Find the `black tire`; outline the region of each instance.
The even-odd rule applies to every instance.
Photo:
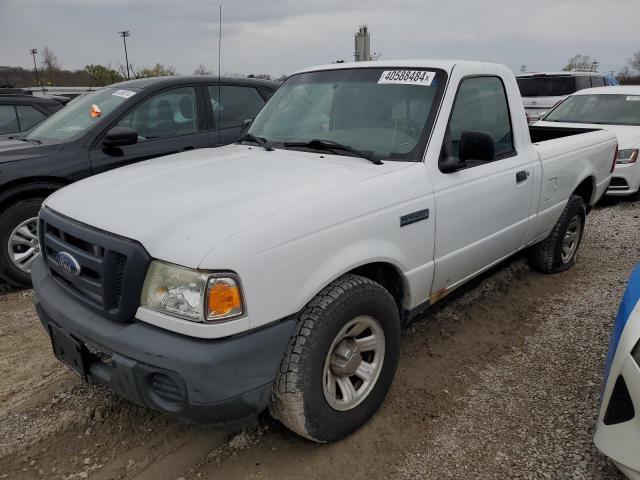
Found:
[[[355,275],[345,275],[332,283],[318,294],[297,316],[298,322],[282,360],[270,401],[270,414],[291,430],[304,437],[320,443],[335,441],[345,437],[359,428],[376,412],[386,396],[395,374],[400,352],[400,322],[397,306],[392,296],[379,284],[369,279]],[[368,395],[357,405],[346,411],[335,410],[328,402],[323,391],[323,371],[330,347],[342,328],[351,320],[365,314],[376,319],[384,334],[385,353],[379,375]]]
[[[584,201],[581,196],[572,195],[555,226],[547,238],[541,242],[533,246],[530,251],[529,260],[530,265],[535,269],[543,273],[557,273],[565,271],[575,265],[575,259],[584,231],[586,216],[586,206]],[[568,259],[562,259],[562,252],[563,242],[569,226],[575,217],[579,217],[581,224],[581,228],[576,248]]]
[[[24,221],[31,218],[37,217],[39,211],[43,200],[42,198],[33,198],[20,201],[6,208],[0,215],[0,277],[10,284],[16,287],[31,288],[31,279],[30,274],[21,270],[10,260],[8,248],[10,235],[17,226]]]

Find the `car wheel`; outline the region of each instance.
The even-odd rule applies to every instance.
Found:
[[[37,216],[43,199],[33,199],[23,200],[8,207],[0,216],[0,276],[13,286],[27,288],[31,286],[30,268],[32,263],[40,253],[40,248],[37,235]]]
[[[372,280],[357,275],[345,275],[325,288],[298,314],[297,324],[283,358],[270,401],[270,413],[291,430],[302,436],[317,442],[329,442],[343,438],[362,426],[378,409],[390,388],[397,366],[400,348],[400,324],[397,306],[389,292]]]
[[[564,271],[572,267],[575,263],[575,259],[584,231],[586,216],[586,207],[584,201],[581,197],[572,195],[552,231],[546,239],[531,248],[529,260],[531,266],[542,273],[556,273]]]

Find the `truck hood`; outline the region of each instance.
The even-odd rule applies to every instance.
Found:
[[[265,151],[256,147],[233,145],[226,147],[193,151],[146,161],[89,178],[57,191],[44,202],[46,206],[75,220],[140,242],[152,257],[194,268],[210,250],[239,231],[278,213],[312,199],[369,179],[410,166],[411,162],[390,162],[377,166],[364,159],[287,150]]]
[[[534,124],[536,126],[565,127],[574,128],[591,128],[611,131],[618,136],[619,149],[637,148],[640,144],[640,126],[616,125],[593,124],[575,123],[541,121]]]
[[[58,152],[62,149],[64,145],[63,143],[40,144],[18,140],[5,140],[0,142],[0,164],[21,160],[29,158],[29,159],[49,156]]]

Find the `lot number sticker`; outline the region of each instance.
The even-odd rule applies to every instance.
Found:
[[[431,72],[422,70],[393,70],[389,71],[384,71],[378,80],[378,84],[395,84],[414,85],[431,86],[433,80],[435,76],[435,72]]]
[[[118,96],[126,99],[131,97],[131,96],[135,95],[135,92],[127,90],[118,90],[111,95],[116,96]]]
[[[640,101],[640,96],[627,96],[626,99],[626,101],[631,102],[633,101],[634,102]]]

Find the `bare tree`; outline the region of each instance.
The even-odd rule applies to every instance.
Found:
[[[50,72],[57,71],[61,69],[61,65],[57,57],[51,49],[47,45],[42,49],[41,54],[42,58],[41,63],[44,69]]]
[[[194,71],[194,75],[211,75],[212,73],[211,71],[207,70],[206,66],[205,66],[202,64],[200,64]]]
[[[174,76],[178,74],[176,68],[170,65],[165,66],[165,65],[156,62],[156,65],[152,67],[148,67],[143,69],[138,72],[139,77],[149,77],[170,76]]]
[[[580,70],[592,70],[598,63],[597,59],[590,57],[592,56],[579,54],[571,58],[568,63],[564,68],[563,71]]]
[[[638,50],[633,53],[632,57],[628,59],[628,64],[632,69],[636,71],[640,71],[640,50]]]

